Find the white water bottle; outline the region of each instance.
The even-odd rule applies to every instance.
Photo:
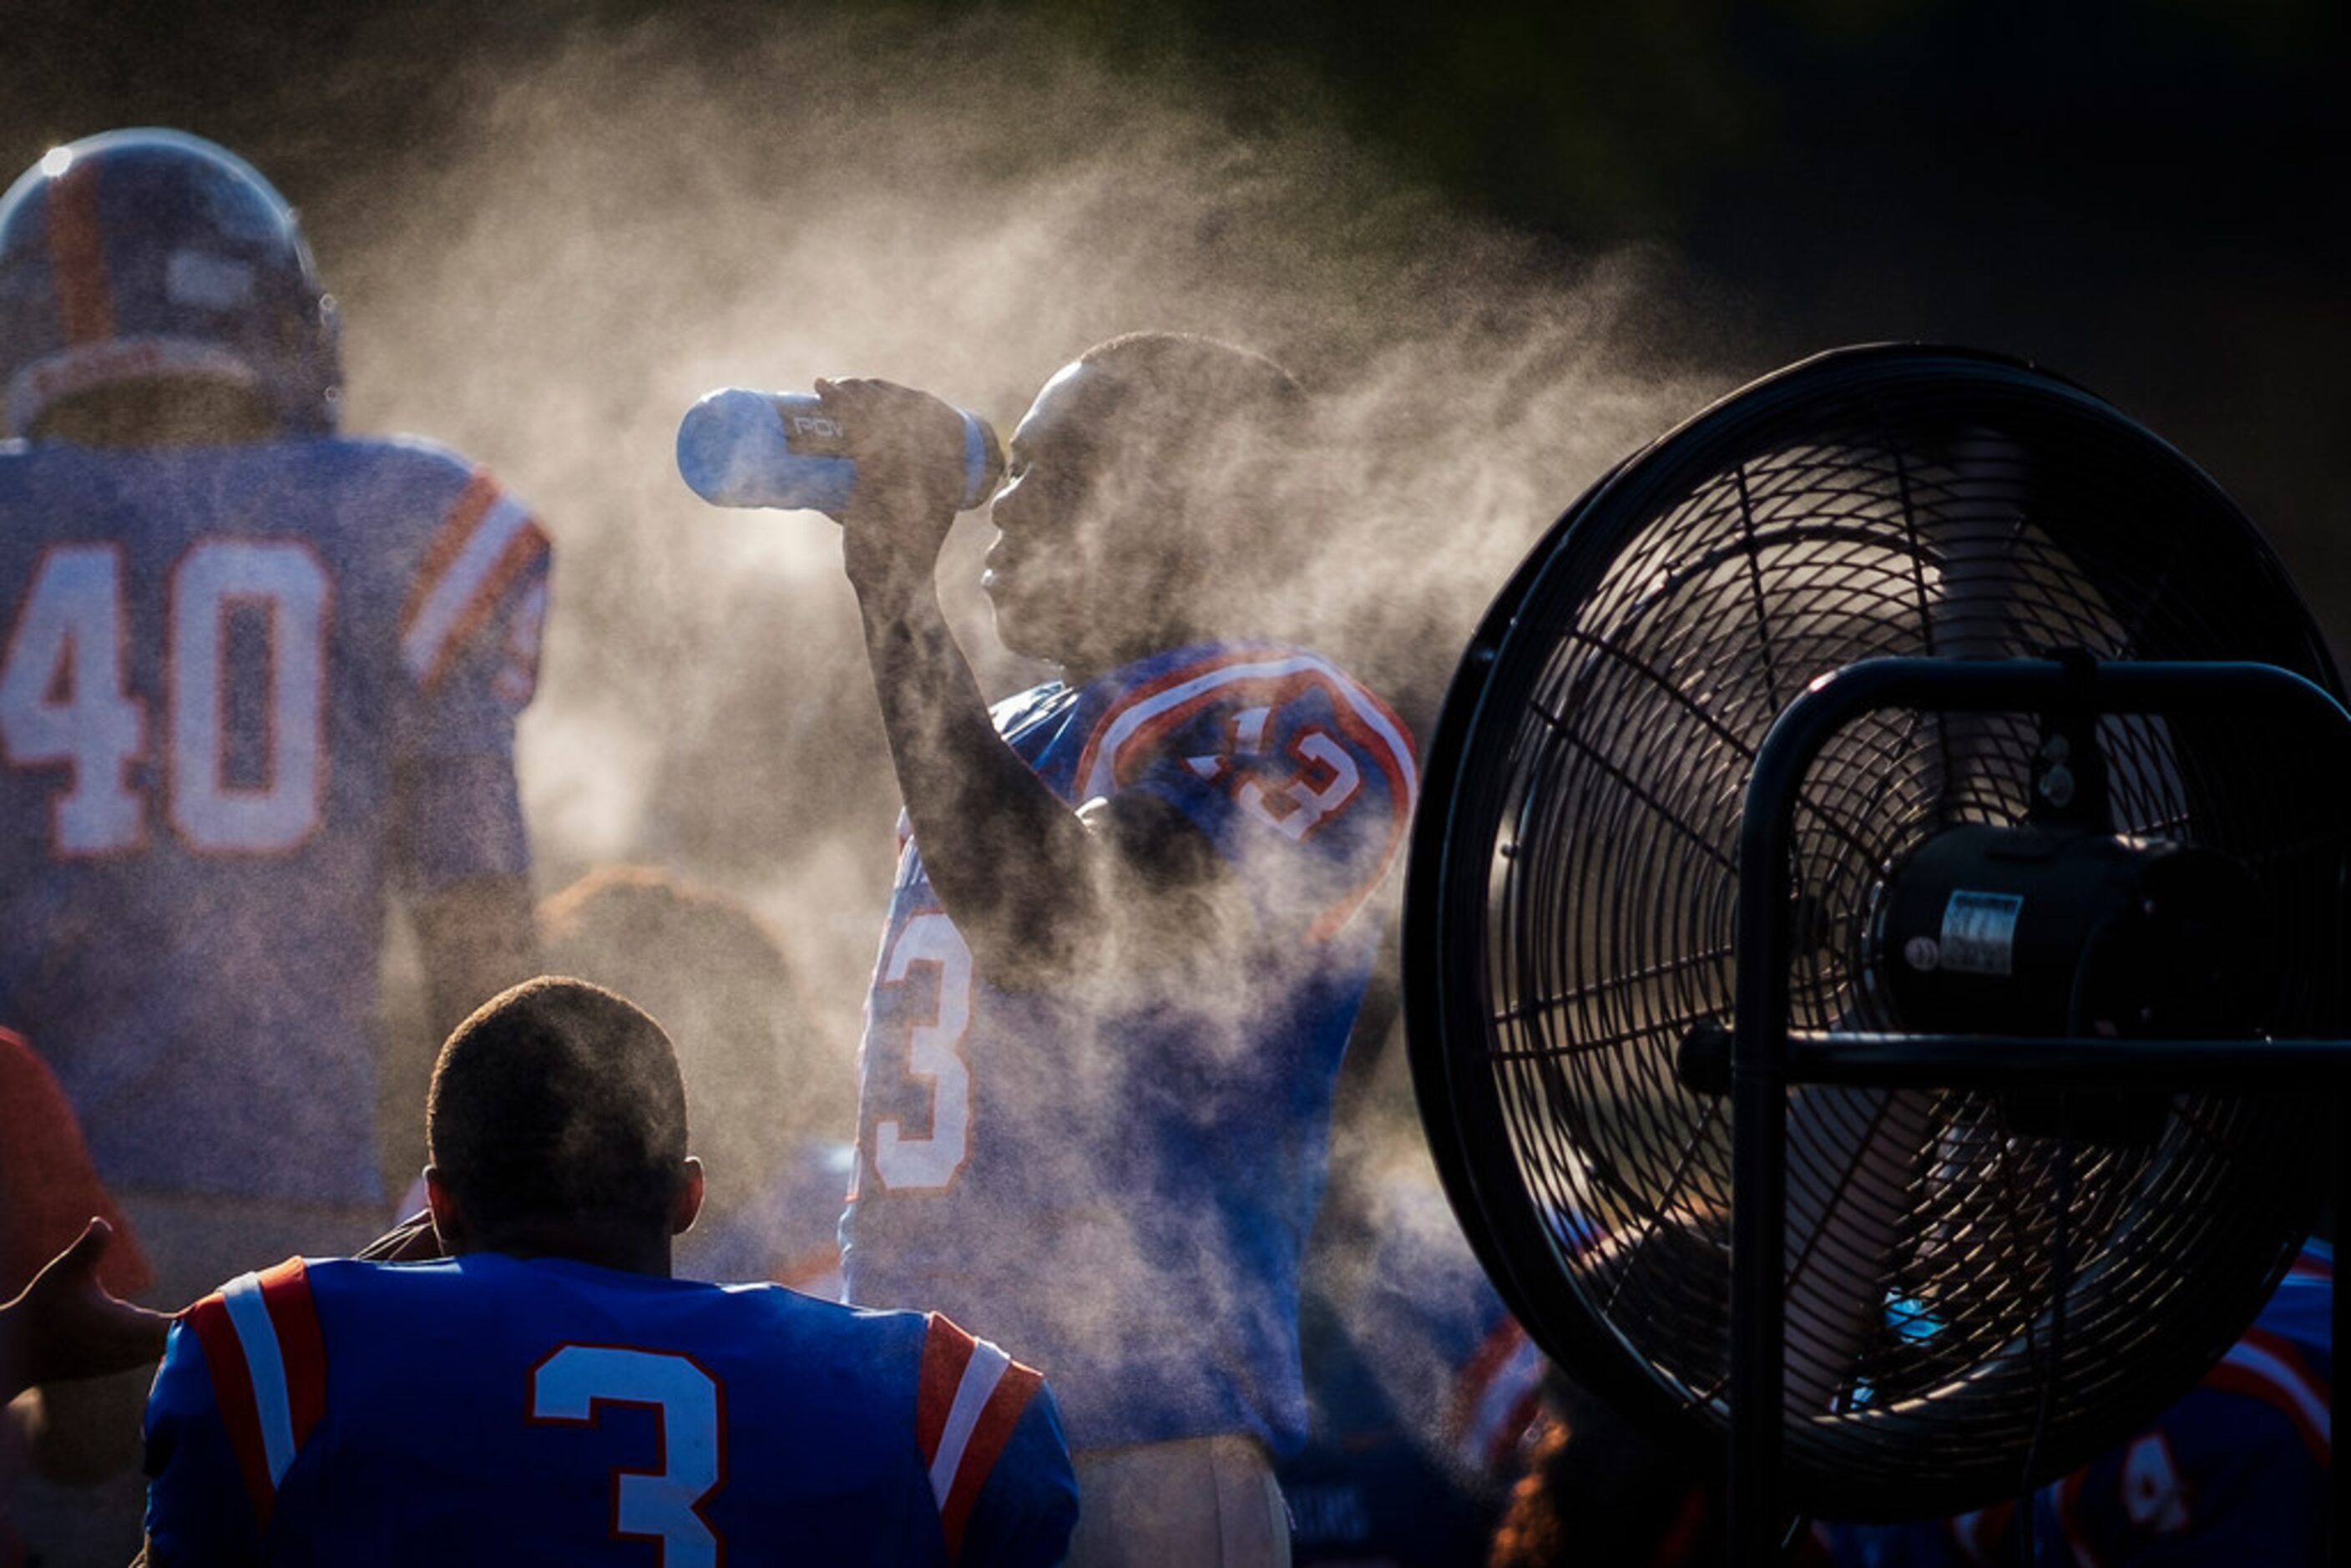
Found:
[[[856,434],[827,411],[814,393],[729,388],[710,392],[686,411],[676,437],[676,462],[682,478],[704,500],[723,507],[806,509],[837,513],[848,507],[857,482]],[[1002,474],[1001,448],[994,431],[976,414],[961,410],[964,437],[960,453],[940,453],[940,461],[958,463],[961,483],[957,509],[977,507],[992,494]]]

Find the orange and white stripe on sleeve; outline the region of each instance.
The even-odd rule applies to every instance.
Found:
[[[949,1560],[958,1559],[965,1529],[977,1498],[1043,1379],[1039,1372],[1013,1361],[993,1343],[974,1337],[940,1314],[930,1313],[927,1322],[917,1396],[917,1439],[940,1516]]]
[[[266,1527],[280,1484],[301,1446],[324,1415],[326,1383],[325,1350],[303,1262],[295,1258],[260,1273],[245,1273],[187,1310],[186,1322],[202,1344],[215,1399],[259,1521]]]
[[[1307,934],[1311,941],[1326,940],[1341,930],[1377,888],[1405,842],[1418,781],[1412,744],[1404,723],[1373,694],[1329,661],[1305,651],[1275,647],[1228,648],[1176,668],[1123,694],[1098,720],[1080,756],[1072,800],[1080,803],[1111,794],[1146,767],[1169,733],[1212,707],[1226,706],[1251,716],[1257,736],[1285,705],[1312,694],[1325,701],[1344,746],[1327,737],[1312,737],[1322,748],[1319,761],[1343,787],[1311,811],[1298,812],[1281,831],[1301,838],[1356,806],[1364,767],[1384,777],[1386,820],[1376,853],[1367,858],[1362,877],[1322,912]]]
[[[2314,1464],[2323,1469],[2331,1465],[2331,1381],[2315,1375],[2289,1339],[2256,1326],[2248,1330],[2201,1381],[2206,1387],[2242,1394],[2266,1402],[2284,1415],[2304,1444]]]
[[[400,625],[400,648],[404,665],[422,688],[430,692],[517,580],[545,559],[549,544],[536,520],[519,500],[504,493],[486,472],[476,471],[458,496],[425,549],[403,607]]]

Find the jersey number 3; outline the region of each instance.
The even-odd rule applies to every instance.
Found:
[[[649,1406],[656,1412],[664,1451],[661,1471],[614,1470],[611,1528],[614,1536],[658,1542],[662,1568],[715,1568],[720,1559],[719,1538],[699,1509],[726,1479],[721,1388],[715,1378],[685,1355],[615,1346],[566,1343],[539,1364],[532,1375],[530,1419],[541,1423],[593,1427],[602,1404]]]
[[[877,1118],[871,1129],[872,1166],[883,1188],[894,1192],[945,1192],[952,1186],[968,1154],[972,1084],[964,1046],[970,1025],[973,971],[970,952],[945,912],[934,909],[914,913],[893,936],[879,980],[902,997],[894,1016],[907,1032],[903,1047],[876,1034],[867,1040],[864,1067],[867,1073],[885,1072],[903,1057],[903,1075],[928,1090],[927,1132],[910,1131],[904,1117]],[[927,1018],[919,1017],[915,988],[927,985],[931,997]],[[878,1084],[868,1083],[861,1099],[872,1106]]]
[[[317,830],[325,770],[324,713],[329,585],[324,564],[299,541],[214,538],[194,543],[172,568],[164,635],[169,820],[182,841],[201,853],[270,853],[297,848]],[[147,711],[131,688],[128,652],[148,629],[128,625],[120,546],[88,544],[51,548],[33,572],[0,653],[0,756],[14,768],[66,767],[69,781],[52,807],[52,848],[64,858],[137,850],[146,842],[145,803],[128,774],[146,750]],[[259,760],[244,777],[231,777],[231,658],[239,617],[248,618],[263,650]]]

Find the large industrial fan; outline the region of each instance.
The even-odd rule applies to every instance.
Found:
[[[1769,1434],[1774,1507],[1844,1520],[1930,1517],[1980,1506],[2078,1466],[2177,1399],[2241,1333],[2296,1252],[2333,1179],[2334,1097],[2273,1068],[2280,1046],[2343,1033],[2346,770],[2338,679],[2317,630],[2261,537],[2210,481],[2170,446],[2083,390],[2020,362],[1963,350],[1882,345],[1822,355],[1734,394],[1618,466],[1559,519],[1493,604],[1458,672],[1432,744],[1412,850],[1405,925],[1406,1021],[1422,1113],[1457,1212],[1507,1301],[1555,1362],[1698,1465],[1719,1466],[1735,1422],[1734,1207],[1771,1217],[1764,1258],[1770,1376],[1738,1394]],[[1734,1162],[1733,1062],[1786,1061],[1788,1041],[1873,1046],[1880,1070],[1743,1080],[1755,1152]],[[1774,764],[1765,742],[1784,713],[1876,682]],[[1785,774],[1778,832],[1749,810],[1760,756]],[[1941,1065],[1903,1070],[1905,1040],[1933,1048]],[[2242,1040],[2244,1072],[2213,1047]]]

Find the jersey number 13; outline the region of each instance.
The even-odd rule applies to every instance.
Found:
[[[888,1021],[874,1021],[865,1044],[863,1102],[872,1119],[866,1128],[872,1168],[882,1186],[893,1192],[945,1192],[953,1185],[967,1156],[972,1109],[970,1071],[964,1049],[970,1026],[973,970],[970,952],[945,912],[934,909],[916,912],[893,935],[878,981],[899,998]],[[890,1094],[883,1076],[895,1073],[902,1083],[925,1092],[930,1113],[922,1117],[872,1115],[882,1092],[895,1108],[904,1103],[898,1094]]]

